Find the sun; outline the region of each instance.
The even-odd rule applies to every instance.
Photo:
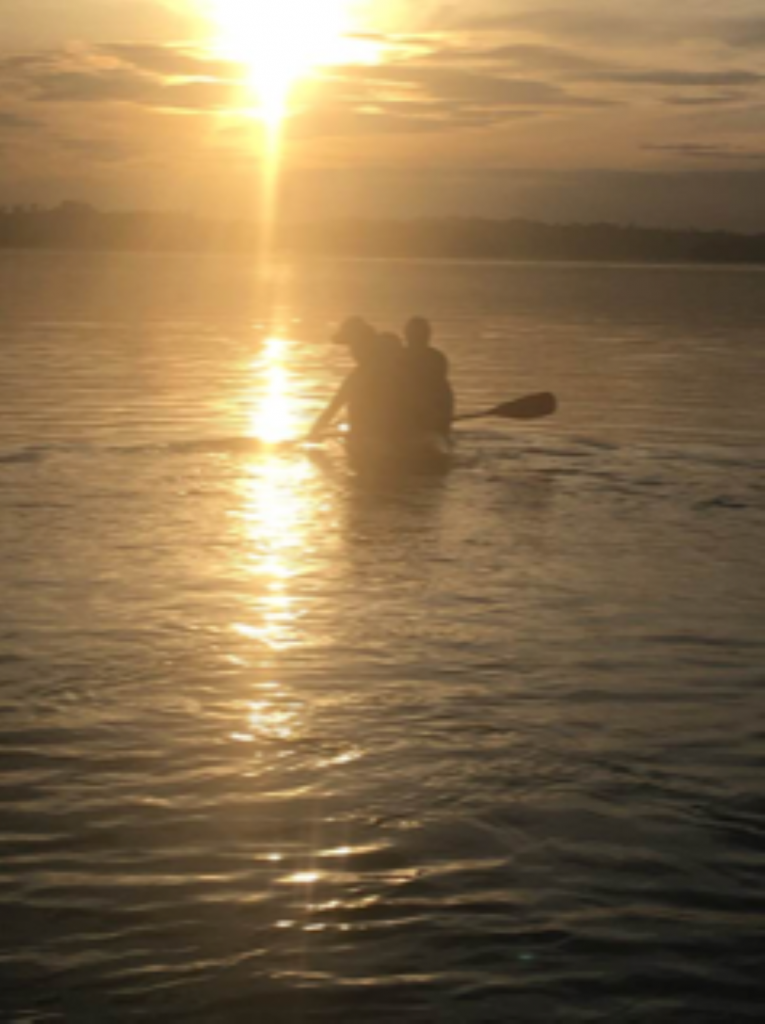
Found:
[[[353,57],[354,38],[348,36],[352,29],[354,0],[210,0],[210,17],[214,26],[215,48],[224,57],[243,65],[257,106],[257,116],[268,125],[277,126],[289,112],[290,99],[298,83],[318,67],[340,63]]]

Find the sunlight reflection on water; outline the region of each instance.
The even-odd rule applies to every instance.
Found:
[[[713,997],[729,1011],[718,1019],[754,1020],[752,938],[762,906],[757,838],[761,833],[762,555],[762,281],[724,275],[728,313],[707,301],[700,327],[706,275],[512,267],[344,266],[329,273],[316,264],[290,287],[301,340],[248,310],[229,320],[252,271],[247,262],[206,263],[191,287],[188,259],[178,265],[183,299],[169,309],[157,263],[121,259],[122,298],[97,326],[99,360],[81,314],[66,329],[39,324],[38,290],[18,314],[20,287],[5,288],[18,320],[0,326],[2,566],[2,751],[0,1019],[113,1019],[114,1010],[159,1021],[263,1020],[504,1020],[545,993],[535,1020],[551,1020],[561,1006],[582,1018],[704,1019]],[[305,427],[347,368],[347,354],[325,343],[335,307],[359,307],[381,322],[399,323],[405,310],[441,308],[439,329],[467,409],[549,385],[562,395],[560,416],[529,428],[489,421],[464,430],[456,470],[447,481],[375,488],[350,476],[339,446],[320,458],[273,444]],[[123,322],[139,293],[158,305],[139,352]],[[68,256],[54,272],[63,296],[45,315],[67,319],[78,261]],[[638,318],[665,277],[669,339]],[[645,978],[664,978],[679,1011],[647,1001]],[[88,275],[84,309],[101,291]]]
[[[251,416],[250,435],[270,445],[294,438],[298,432],[297,412],[294,397],[294,379],[287,362],[288,346],[284,339],[272,336],[266,339],[259,356],[252,364],[252,392],[255,403]]]
[[[279,679],[281,656],[302,643],[299,625],[302,614],[290,584],[304,570],[308,541],[307,524],[315,515],[312,485],[316,470],[309,460],[286,457],[279,443],[297,434],[298,413],[288,361],[288,345],[281,337],[270,337],[265,341],[259,357],[252,364],[252,436],[266,443],[256,458],[243,465],[237,506],[228,514],[242,525],[238,543],[232,549],[233,571],[246,573],[253,580],[240,618],[230,624],[233,635],[253,644],[251,663],[255,672],[272,673],[272,680],[256,684],[261,696],[246,703],[244,724],[230,735],[237,742],[252,743],[259,739],[286,742],[300,734],[303,705]]]
[[[250,609],[253,618],[232,624],[232,629],[241,636],[261,642],[276,651],[300,642],[296,628],[300,615],[290,589],[290,581],[300,572],[307,544],[306,525],[313,513],[310,484],[316,469],[308,460],[285,459],[282,454],[266,451],[246,466],[242,479],[241,506],[229,514],[243,523],[242,549],[235,551],[233,557],[241,561],[247,573],[256,578]],[[281,396],[272,406],[268,396],[260,413],[268,431],[268,409],[276,416],[274,432],[281,432],[291,420],[288,400]]]
[[[296,626],[301,616],[290,589],[291,580],[300,572],[302,557],[306,547],[305,524],[310,515],[310,490],[306,485],[313,471],[309,462],[289,462],[273,454],[249,466],[243,482],[243,506],[230,514],[243,522],[242,551],[235,550],[233,557],[243,563],[236,566],[255,578],[247,620],[232,624],[232,628],[241,636],[259,641],[273,650],[282,650],[300,641]]]

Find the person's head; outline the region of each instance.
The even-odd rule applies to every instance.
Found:
[[[429,345],[432,334],[431,326],[428,320],[420,316],[414,316],[408,320],[405,326],[404,333],[406,341],[410,348],[415,349],[421,349],[425,348]]]
[[[359,316],[352,316],[343,321],[332,337],[333,343],[352,347],[358,343],[373,342],[377,335],[375,329],[365,320]]]

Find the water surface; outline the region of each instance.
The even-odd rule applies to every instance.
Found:
[[[765,279],[758,270],[353,262],[274,266],[267,274],[232,258],[7,254],[0,257],[0,741],[0,1010],[8,1021],[159,1020],[196,1021],[742,1021],[760,1019],[765,805],[763,798]],[[314,453],[236,440],[300,435],[341,378],[347,357],[327,341],[331,324],[353,311],[395,328],[413,311],[432,315],[465,411],[544,388],[559,395],[559,415],[532,425],[483,420],[462,429],[456,468],[446,478],[367,482],[353,478],[336,444]]]

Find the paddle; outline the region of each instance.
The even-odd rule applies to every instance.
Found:
[[[454,423],[463,421],[489,417],[520,420],[528,420],[540,418],[553,414],[557,409],[557,400],[554,394],[547,392],[540,392],[500,404],[484,411],[459,415],[452,418]],[[333,427],[314,437],[308,436],[281,443],[285,448],[303,444],[320,444],[325,440],[338,440],[345,436],[345,432]]]
[[[452,418],[454,423],[463,421],[489,417],[522,420],[528,420],[540,418],[553,414],[557,409],[557,400],[554,394],[547,392],[540,392],[514,400],[502,403],[484,411],[459,415]],[[315,438],[307,437],[294,440],[291,444],[309,443],[313,442],[320,443],[324,440],[341,439],[345,433],[333,428]]]
[[[557,408],[557,400],[551,392],[541,392],[518,399],[500,404],[484,411],[459,415],[453,418],[454,422],[491,417],[524,420],[539,418],[553,414]]]

